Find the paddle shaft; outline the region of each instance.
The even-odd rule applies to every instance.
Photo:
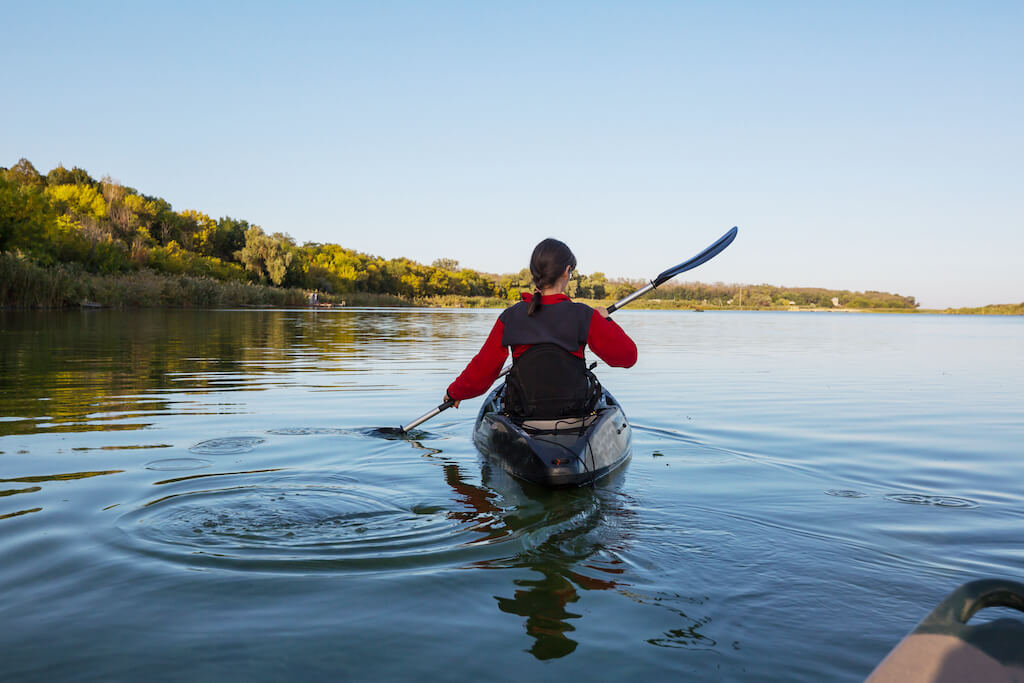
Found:
[[[655,285],[649,282],[648,284],[629,295],[609,306],[606,310],[610,316],[614,311],[623,307],[634,300],[655,289]]]
[[[679,274],[703,264],[725,249],[735,238],[739,228],[734,226],[718,240],[700,253],[688,260],[674,267],[664,271],[646,285],[609,306],[607,310],[609,315]],[[400,427],[402,432],[407,432],[456,404],[454,399],[448,399],[435,408],[404,426]],[[510,372],[511,366],[506,366],[499,375],[498,379]]]
[[[402,432],[407,432],[451,407],[457,402],[453,399],[448,399],[436,407],[408,424],[400,428]],[[511,365],[506,365],[495,379],[499,379],[509,373],[511,369]]]
[[[428,412],[404,426],[400,427],[401,432],[407,432],[426,421],[454,405],[455,401],[451,399],[448,399],[432,410]]]
[[[730,245],[737,235],[738,227],[734,226],[715,242],[697,255],[686,261],[664,271],[643,287],[617,302],[606,308],[609,314],[658,287],[683,272],[693,269],[713,258]]]

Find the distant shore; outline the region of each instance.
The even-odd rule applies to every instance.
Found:
[[[495,297],[451,295],[405,298],[388,294],[357,292],[339,294],[311,293],[302,289],[273,287],[254,283],[224,282],[205,277],[163,274],[145,270],[118,275],[97,275],[69,266],[44,267],[21,264],[16,272],[5,272],[0,280],[0,308],[8,310],[175,308],[307,308],[317,310],[357,307],[502,308],[512,304],[511,300]],[[814,306],[719,306],[682,300],[651,298],[640,298],[630,304],[630,310],[668,310],[705,312],[726,311],[772,311],[806,313],[889,313],[975,315],[1024,315],[1024,303],[960,309],[857,308]],[[574,300],[593,306],[608,306],[615,300],[578,298]]]
[[[245,220],[226,216],[217,219],[194,209],[174,210],[169,202],[106,177],[97,180],[82,168],[59,165],[43,175],[24,157],[10,168],[0,167],[0,188],[8,221],[0,228],[0,308],[7,309],[299,307],[326,309],[348,306],[417,306],[451,308],[502,308],[519,299],[520,290],[532,289],[530,270],[491,274],[462,266],[453,258],[439,258],[428,265],[403,256],[387,258],[328,243],[307,242],[300,245],[286,233],[268,233]],[[629,306],[633,309],[720,311],[854,312],[1024,315],[1024,303],[972,308],[921,310],[914,296],[875,290],[856,291],[821,287],[693,281],[667,283]],[[647,281],[573,270],[567,290],[572,299],[602,306],[623,298],[645,285]]]

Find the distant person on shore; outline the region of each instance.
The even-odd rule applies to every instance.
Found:
[[[459,401],[484,394],[498,377],[511,347],[513,366],[506,380],[505,408],[512,416],[522,418],[552,418],[578,416],[591,412],[601,387],[586,366],[583,353],[586,345],[609,366],[629,368],[637,361],[637,347],[631,338],[612,320],[604,307],[595,308],[572,301],[565,293],[577,260],[566,244],[551,237],[540,242],[532,252],[530,270],[535,292],[521,294],[522,300],[500,314],[482,348],[447,390],[445,400],[454,400],[457,408]]]

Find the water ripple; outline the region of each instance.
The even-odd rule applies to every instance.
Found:
[[[826,494],[834,497],[851,498],[860,498],[867,497],[868,494],[859,491],[847,489],[831,489],[825,491]]]
[[[411,500],[392,490],[369,485],[347,476],[273,472],[212,475],[167,481],[173,492],[130,509],[118,520],[117,544],[147,555],[194,566],[261,571],[329,571],[336,572],[387,571],[476,562],[521,551],[523,543],[536,543],[535,533],[544,530],[543,520],[511,530],[497,509],[467,509],[456,500],[433,501]],[[194,490],[195,484],[217,480],[225,486]],[[509,541],[517,541],[509,552],[491,548]]]
[[[145,465],[146,469],[160,471],[179,471],[208,468],[212,465],[211,461],[195,458],[173,458],[153,461]]]
[[[245,453],[250,451],[260,444],[264,443],[264,439],[259,437],[245,436],[225,437],[207,440],[194,445],[189,450],[194,453],[209,455],[229,455]]]
[[[348,430],[333,428],[301,427],[294,427],[290,428],[281,428],[268,430],[267,434],[278,435],[327,435],[350,434]]]
[[[914,493],[894,493],[885,495],[885,499],[900,503],[941,507],[950,508],[973,509],[979,507],[978,503],[969,499],[945,495],[933,495]]]

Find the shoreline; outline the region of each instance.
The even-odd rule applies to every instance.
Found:
[[[502,310],[520,299],[449,294],[409,297],[386,293],[350,292],[331,294],[298,288],[286,288],[239,280],[222,281],[208,276],[164,273],[143,269],[115,275],[91,274],[78,265],[42,266],[15,258],[0,258],[0,310],[124,309],[171,308],[227,309],[234,308],[285,308],[317,310],[341,310],[352,307],[492,308]],[[700,312],[731,311],[760,311],[802,313],[885,313],[951,315],[1024,315],[1024,304],[1003,304],[972,308],[927,309],[904,307],[876,307],[862,308],[808,304],[763,306],[719,305],[688,299],[653,298],[642,297],[631,303],[630,310],[669,310]],[[573,300],[595,307],[611,305],[616,298],[592,299],[579,296]]]
[[[500,310],[508,307],[488,301],[470,302],[464,305],[402,299],[391,295],[368,294],[364,297],[349,293],[347,301],[335,304],[252,302],[227,303],[210,305],[197,302],[135,303],[106,303],[88,300],[53,306],[25,306],[0,304],[0,312],[51,312],[81,310],[88,311],[111,310],[123,311],[140,310],[235,310],[239,309],[272,310],[344,311],[349,310],[412,308],[438,310],[470,310],[477,309]],[[868,314],[911,315],[1024,316],[1024,311],[987,311],[972,309],[885,309],[762,307],[732,307],[726,308],[681,306],[635,305],[643,300],[637,300],[629,309],[636,311],[674,311],[687,313],[758,312],[805,314]],[[615,302],[578,299],[574,301],[592,306],[606,306]],[[1021,306],[1006,305],[1006,307],[1021,308]]]

